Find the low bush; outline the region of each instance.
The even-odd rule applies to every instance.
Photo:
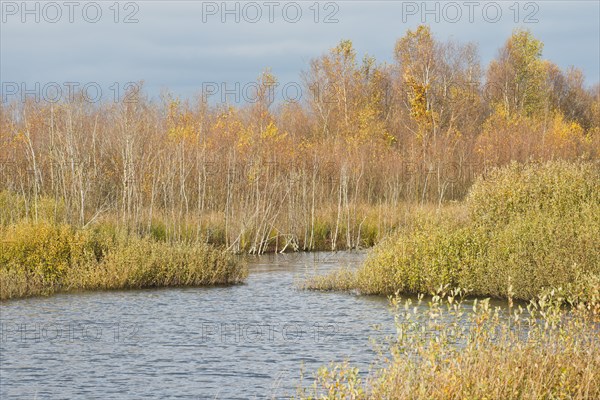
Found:
[[[174,244],[117,233],[100,226],[95,229],[76,229],[70,226],[42,222],[34,224],[24,222],[2,228],[0,246],[0,298],[5,299],[75,290],[141,288],[171,286],[194,286],[239,283],[245,279],[247,272],[245,265],[229,254],[204,243],[184,244]]]
[[[353,279],[353,288],[365,293],[378,294],[433,292],[441,285],[468,288],[474,295],[500,297],[505,297],[507,288],[512,287],[516,298],[528,300],[551,288],[562,289],[570,299],[585,300],[600,280],[600,172],[598,166],[590,163],[571,163],[557,161],[544,164],[512,164],[478,179],[462,207],[463,211],[440,209],[440,215],[432,217],[415,216],[414,221],[374,248]],[[323,290],[348,289],[349,277],[339,284],[335,274],[325,277],[317,277],[310,280],[304,287]]]
[[[491,307],[489,298],[481,301],[465,301],[463,291],[455,290],[445,293],[439,292],[425,304],[424,297],[420,296],[417,301],[393,298],[392,303],[396,318],[397,337],[392,339],[391,352],[383,357],[369,376],[362,375],[348,361],[321,368],[317,373],[312,385],[298,390],[301,399],[401,399],[422,400],[481,399],[495,400],[514,399],[578,399],[583,400],[600,398],[600,304],[598,296],[585,305],[562,309],[563,299],[557,292],[540,295],[526,307],[517,306],[510,300],[505,308]]]

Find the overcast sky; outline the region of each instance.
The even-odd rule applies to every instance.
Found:
[[[506,2],[450,2],[348,1],[321,2],[309,1],[285,2],[228,2],[225,8],[222,2],[180,1],[149,1],[119,2],[117,8],[111,1],[79,2],[71,6],[59,1],[47,6],[44,2],[29,2],[25,11],[21,1],[2,1],[0,81],[25,83],[27,88],[35,87],[33,83],[98,82],[107,97],[114,81],[120,88],[128,81],[145,80],[145,91],[155,97],[165,88],[179,96],[188,97],[198,92],[205,82],[251,82],[266,67],[270,67],[281,83],[299,81],[300,71],[306,70],[310,60],[324,53],[343,39],[352,40],[360,56],[367,53],[382,61],[392,62],[395,41],[408,30],[423,22],[430,25],[437,38],[477,42],[482,62],[485,66],[495,55],[515,27],[526,27],[545,43],[543,57],[553,61],[563,68],[574,65],[584,70],[587,84],[600,82],[600,1],[560,1]]]

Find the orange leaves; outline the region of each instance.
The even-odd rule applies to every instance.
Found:
[[[348,143],[356,147],[369,143],[380,144],[384,144],[386,147],[392,144],[396,140],[393,136],[389,134],[385,123],[380,118],[379,112],[373,104],[365,104],[358,111],[356,117],[355,128],[347,138]]]
[[[571,122],[565,121],[563,115],[557,112],[549,123],[548,132],[547,146],[551,148],[551,154],[553,158],[556,155],[565,156],[569,158],[576,157],[579,149],[586,139],[583,128],[576,122]]]
[[[520,161],[553,159],[557,158],[572,159],[586,153],[584,149],[591,150],[591,144],[582,127],[576,121],[567,121],[560,111],[556,111],[544,118],[535,118],[510,113],[501,105],[497,105],[491,116],[484,122],[482,135],[477,139],[476,150],[485,162],[502,165],[512,160]]]

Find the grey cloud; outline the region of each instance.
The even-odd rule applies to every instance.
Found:
[[[50,24],[22,23],[11,19],[0,27],[1,61],[1,81],[99,81],[106,82],[144,79],[150,95],[157,95],[164,86],[185,97],[197,92],[202,81],[251,81],[266,67],[271,67],[282,81],[298,81],[301,71],[307,69],[309,60],[322,54],[343,38],[352,39],[360,54],[367,53],[382,61],[392,62],[395,41],[409,29],[420,24],[420,18],[410,18],[402,22],[402,2],[339,1],[338,24],[314,23],[308,13],[296,24],[287,23],[281,18],[270,24],[265,17],[258,23],[221,23],[216,16],[203,23],[200,2],[147,2],[139,2],[138,24],[115,24],[109,19],[93,24],[83,22]],[[478,42],[483,65],[488,63],[515,27],[523,25],[545,42],[544,57],[552,60],[563,68],[574,65],[583,69],[590,84],[600,81],[599,18],[600,6],[598,2],[539,2],[538,24],[516,24],[508,17],[495,24],[483,21],[452,23],[429,23],[439,39],[455,38],[460,41]],[[302,6],[305,11],[314,3],[304,1]],[[503,2],[505,11],[509,4]]]

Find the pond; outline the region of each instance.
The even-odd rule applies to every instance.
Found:
[[[394,323],[386,298],[337,293],[310,292],[296,289],[295,284],[307,276],[342,266],[356,267],[366,257],[364,252],[340,252],[336,253],[303,253],[268,255],[248,258],[250,273],[246,284],[231,287],[189,288],[74,293],[10,301],[1,303],[0,398],[53,398],[117,398],[256,399],[285,398],[296,394],[303,370],[307,386],[320,366],[349,359],[366,374],[376,357],[370,338],[381,339],[394,332]]]

